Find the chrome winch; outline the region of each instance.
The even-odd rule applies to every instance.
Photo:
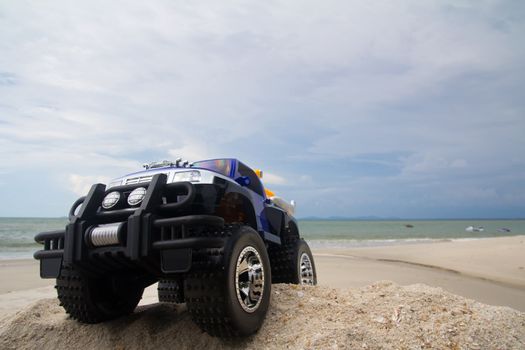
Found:
[[[97,247],[104,246],[116,245],[121,243],[121,235],[123,234],[125,222],[118,222],[120,223],[115,223],[103,225],[99,225],[91,229],[88,234],[88,240],[92,245]]]

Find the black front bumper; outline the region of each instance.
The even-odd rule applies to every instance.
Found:
[[[220,217],[213,215],[215,206],[221,197],[222,186],[211,184],[194,185],[188,182],[166,184],[167,176],[163,174],[156,174],[150,182],[114,187],[106,191],[103,184],[94,184],[84,200],[75,202],[70,214],[70,221],[64,231],[43,232],[36,235],[35,240],[44,245],[44,249],[35,252],[34,258],[40,261],[40,273],[42,278],[56,278],[60,273],[61,266],[75,265],[76,267],[94,275],[104,274],[126,269],[139,269],[146,273],[160,276],[188,271],[191,266],[192,249],[220,247],[224,245],[224,240],[216,237],[194,236],[195,230],[212,227],[222,227],[225,221]],[[103,198],[111,191],[128,192],[139,187],[147,188],[146,194],[139,207],[105,211],[100,208]],[[118,243],[106,246],[95,246],[90,237],[92,230],[100,225],[119,223]],[[82,205],[75,216],[74,212],[77,205]]]

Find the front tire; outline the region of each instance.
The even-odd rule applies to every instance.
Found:
[[[97,323],[117,318],[132,313],[142,296],[144,287],[138,283],[134,283],[131,279],[113,278],[112,277],[101,279],[88,278],[78,270],[76,268],[63,266],[60,274],[56,281],[56,286],[58,297],[60,304],[71,317],[83,323]]]
[[[179,304],[184,302],[183,289],[182,285],[182,281],[178,279],[163,279],[158,282],[158,286],[157,288],[158,292],[158,296],[159,302],[175,303]]]
[[[205,249],[194,252],[194,267],[185,281],[184,293],[188,309],[193,319],[199,327],[211,335],[223,337],[247,336],[256,332],[263,324],[269,305],[271,293],[271,269],[265,245],[258,233],[248,226],[231,226],[225,228],[221,235],[228,237],[224,249]]]

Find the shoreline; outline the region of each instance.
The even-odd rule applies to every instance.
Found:
[[[402,246],[422,245],[449,242],[459,242],[480,241],[496,239],[504,239],[508,238],[521,237],[525,239],[525,234],[517,234],[515,235],[476,237],[462,237],[452,238],[448,237],[438,238],[423,237],[399,238],[371,239],[313,239],[302,237],[309,243],[311,250],[335,250],[361,248],[384,248]],[[35,251],[41,249],[42,245],[33,245],[31,250],[12,257],[3,256],[0,250],[0,267],[3,262],[14,261],[21,261],[34,260],[33,255]]]
[[[343,249],[383,247],[399,246],[412,245],[431,244],[447,242],[459,242],[480,241],[496,239],[501,239],[517,237],[521,237],[525,239],[525,234],[516,234],[516,235],[476,237],[447,237],[439,238],[421,237],[401,238],[379,239],[305,239],[310,245],[312,249],[332,249],[336,250]]]

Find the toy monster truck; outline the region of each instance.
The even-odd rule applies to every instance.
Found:
[[[316,274],[313,257],[306,242],[300,238],[296,220],[292,216],[294,207],[264,189],[257,173],[236,159],[218,159],[201,161],[190,164],[178,160],[174,163],[166,161],[145,165],[145,170],[118,178],[108,185],[94,184],[86,196],[78,199],[72,206],[66,230],[40,233],[34,239],[45,246],[33,255],[40,261],[40,274],[42,278],[56,278],[56,290],[61,304],[71,317],[81,322],[96,323],[115,318],[132,312],[141,298],[144,288],[158,281],[159,301],[185,303],[193,319],[200,327],[211,335],[227,337],[248,335],[257,331],[263,323],[270,301],[272,283],[316,284]]]

